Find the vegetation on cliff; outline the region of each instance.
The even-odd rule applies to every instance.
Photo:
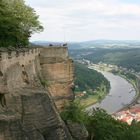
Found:
[[[116,120],[110,115],[106,113],[107,112],[103,110],[98,108],[99,109],[93,109],[93,111],[89,113],[84,111],[80,104],[76,102],[71,102],[71,103],[66,105],[63,112],[61,114],[62,117],[65,122],[66,122],[69,120],[73,122],[76,122],[81,123],[85,125],[89,133],[89,140],[139,140],[140,138],[140,130],[139,132],[140,126],[140,122],[133,121],[131,125],[129,125],[126,123]]]
[[[75,69],[75,96],[81,99],[83,99],[82,101],[84,105],[87,105],[92,104],[97,101],[101,99],[109,92],[110,88],[110,82],[100,73],[92,69],[90,69],[86,66],[77,62],[74,63]]]
[[[24,46],[28,44],[29,42],[29,38],[33,33],[42,31],[43,29],[38,19],[38,15],[35,13],[34,9],[29,6],[26,5],[24,1],[25,0],[0,0],[0,47],[5,47],[14,46],[12,47],[19,46]]]

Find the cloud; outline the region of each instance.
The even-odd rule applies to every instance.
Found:
[[[54,40],[59,41],[64,39],[64,34],[66,34],[67,38],[67,40],[72,40],[77,41],[95,39],[99,38],[120,39],[139,39],[140,33],[136,32],[140,30],[140,4],[134,2],[132,3],[127,3],[123,1],[117,0],[61,0],[41,0],[37,1],[31,0],[26,0],[26,3],[33,7],[38,12],[36,13],[40,15],[40,20],[42,23],[45,29],[43,33],[37,35],[37,34],[32,37],[32,40]]]

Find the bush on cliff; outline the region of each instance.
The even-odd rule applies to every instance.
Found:
[[[29,37],[35,32],[39,32],[42,31],[43,28],[40,23],[38,19],[38,14],[37,16],[34,10],[34,9],[29,6],[26,5],[24,1],[25,0],[0,0],[0,47],[19,46],[23,46],[27,45],[29,41]]]
[[[84,109],[84,107],[80,105],[80,102],[78,101],[72,101],[68,104],[66,104],[63,110],[60,115],[61,115],[62,119],[65,121],[69,121],[81,123],[85,122],[87,117],[86,115],[88,115],[83,111]]]

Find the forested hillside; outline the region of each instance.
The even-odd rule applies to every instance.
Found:
[[[75,80],[76,90],[81,91],[94,91],[100,88],[102,86],[100,85],[105,85],[105,86],[107,90],[107,92],[108,92],[110,88],[110,84],[108,80],[100,73],[94,70],[89,69],[88,67],[82,64],[76,62],[74,63],[75,69]]]

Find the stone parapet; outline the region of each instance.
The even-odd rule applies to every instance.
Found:
[[[38,48],[33,48],[27,49],[29,48],[25,48],[21,49],[13,50],[4,49],[0,49],[0,70],[3,71],[5,71],[9,66],[14,64],[19,63],[22,65],[24,65],[30,62],[35,59],[35,57],[39,55],[40,51],[40,49]]]
[[[68,48],[63,46],[59,46],[55,45],[57,46],[47,46],[42,48],[44,49],[41,49],[41,53],[40,56],[44,58],[56,58],[67,59],[68,57]]]

